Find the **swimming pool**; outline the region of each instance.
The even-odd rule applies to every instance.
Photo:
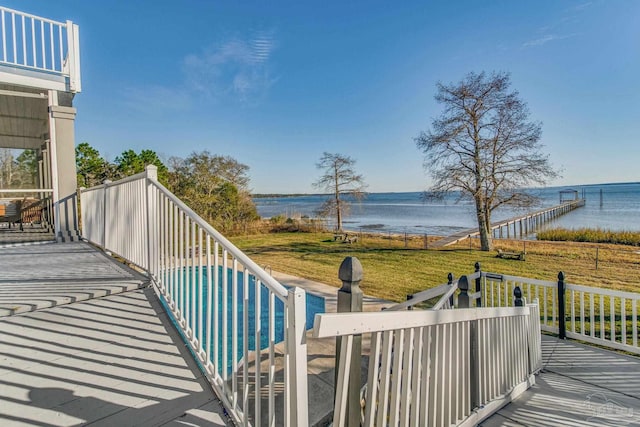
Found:
[[[244,272],[237,272],[237,330],[236,334],[237,342],[237,349],[236,360],[241,360],[244,350],[244,325],[245,309],[247,310],[248,326],[248,350],[253,352],[257,348],[255,335],[256,325],[256,304],[259,299],[260,324],[259,345],[260,350],[267,348],[269,344],[269,290],[265,285],[261,284],[258,298],[256,298],[256,287],[254,275],[249,275],[248,303],[246,309],[244,302]],[[182,281],[183,285],[177,296],[179,309],[181,313],[189,312],[190,307],[186,306],[187,295],[195,295],[195,305],[199,320],[192,326],[190,314],[186,320],[197,338],[201,335],[212,338],[203,340],[211,343],[209,351],[213,355],[213,334],[207,330],[206,314],[208,305],[215,303],[214,288],[209,301],[207,284],[209,271],[213,272],[215,267],[202,269],[202,280],[199,267],[186,267],[181,270],[179,269],[166,272],[163,276],[165,285],[172,282],[168,279],[172,277],[174,283]],[[232,322],[233,318],[233,269],[227,269],[227,283],[226,304],[223,300],[223,289],[222,285],[224,270],[221,265],[218,269],[217,310],[212,310],[213,316],[217,316],[217,323],[218,367],[222,367],[223,339],[226,333],[227,343],[227,360],[231,363],[233,352],[232,344],[233,336]],[[325,298],[306,293],[306,328],[310,329],[313,325],[315,313],[325,313]],[[276,343],[284,341],[284,303],[276,297],[274,304],[274,334]],[[223,332],[223,310],[226,305],[226,314],[227,330]],[[180,329],[172,314],[172,322]]]

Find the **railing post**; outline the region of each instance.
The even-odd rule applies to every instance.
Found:
[[[558,273],[557,293],[558,297],[558,307],[559,329],[559,339],[566,339],[565,308],[565,289],[566,291],[565,282],[565,276],[562,271]]]
[[[355,257],[346,257],[340,266],[339,271],[339,277],[343,284],[338,293],[338,299],[337,312],[363,312],[363,293],[359,286],[363,276],[363,270],[360,261]],[[356,427],[360,426],[360,418],[361,408],[360,404],[361,372],[361,335],[354,335],[353,339],[349,373],[348,390],[346,394],[347,398],[347,426],[352,427]],[[334,384],[338,384],[337,378],[340,356],[343,342],[346,342],[346,338],[338,337],[336,340],[336,355],[335,378]],[[334,388],[334,402],[336,395]]]
[[[454,277],[453,273],[449,272],[447,277],[448,279],[447,285],[452,286]],[[455,307],[454,306],[454,298],[452,294],[449,298],[449,303],[451,308]]]
[[[475,280],[475,291],[476,293],[481,291],[481,264],[477,261],[474,266],[475,270],[475,273],[479,274],[478,275],[478,276]],[[480,293],[480,297],[476,300],[476,306],[481,308],[482,304],[482,293]]]
[[[103,206],[103,229],[101,246],[108,251],[109,249],[107,246],[107,240],[108,232],[107,228],[108,220],[107,222],[108,206],[109,197],[108,192],[109,185],[113,182],[108,179],[104,181]]]
[[[458,308],[470,308],[470,298],[468,293],[469,287],[467,276],[464,275],[459,278],[458,283],[458,287],[460,291],[458,298]]]
[[[149,275],[152,276],[156,273],[156,268],[158,244],[155,224],[156,222],[156,205],[154,202],[154,194],[152,185],[150,181],[157,181],[157,167],[154,165],[148,165],[145,167],[146,175],[145,183],[146,201],[147,223],[147,270],[149,271]]]
[[[285,392],[287,400],[286,409],[289,413],[285,421],[285,426],[308,426],[309,421],[308,408],[307,350],[306,337],[306,294],[304,290],[296,287],[288,291],[286,334],[287,332],[288,374],[289,383],[285,385]]]
[[[522,291],[520,287],[516,286],[514,289],[514,306],[517,307],[522,307],[524,306],[524,302],[522,298]]]

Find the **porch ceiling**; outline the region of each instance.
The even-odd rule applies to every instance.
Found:
[[[39,148],[47,137],[49,132],[48,119],[48,103],[45,91],[17,86],[7,85],[0,85],[0,148],[29,149]]]

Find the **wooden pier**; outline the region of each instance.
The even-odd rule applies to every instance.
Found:
[[[524,215],[492,223],[490,232],[494,238],[521,238],[537,230],[543,225],[573,210],[585,205],[585,199],[579,199],[567,202]],[[474,237],[479,235],[479,230],[477,228],[464,230],[434,242],[431,246],[433,248],[438,248],[452,245],[468,238]]]

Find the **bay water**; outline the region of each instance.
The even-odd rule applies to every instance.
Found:
[[[422,192],[397,192],[393,193],[370,193],[360,201],[352,200],[349,213],[344,220],[344,228],[353,231],[420,234],[446,236],[463,230],[477,227],[473,203],[466,200],[458,201],[458,194],[452,193],[437,201],[425,200]],[[559,204],[561,190],[577,190],[579,196],[586,199],[585,206],[570,212],[549,223],[547,227],[580,228],[598,228],[616,231],[640,231],[640,182],[539,188],[526,190],[531,194],[539,198],[539,203],[526,209],[502,208],[496,210],[492,216],[492,221],[498,221]],[[254,200],[260,217],[267,218],[282,215],[286,218],[305,216],[316,218],[322,203],[331,196],[323,195],[298,195],[294,196],[258,197]]]

